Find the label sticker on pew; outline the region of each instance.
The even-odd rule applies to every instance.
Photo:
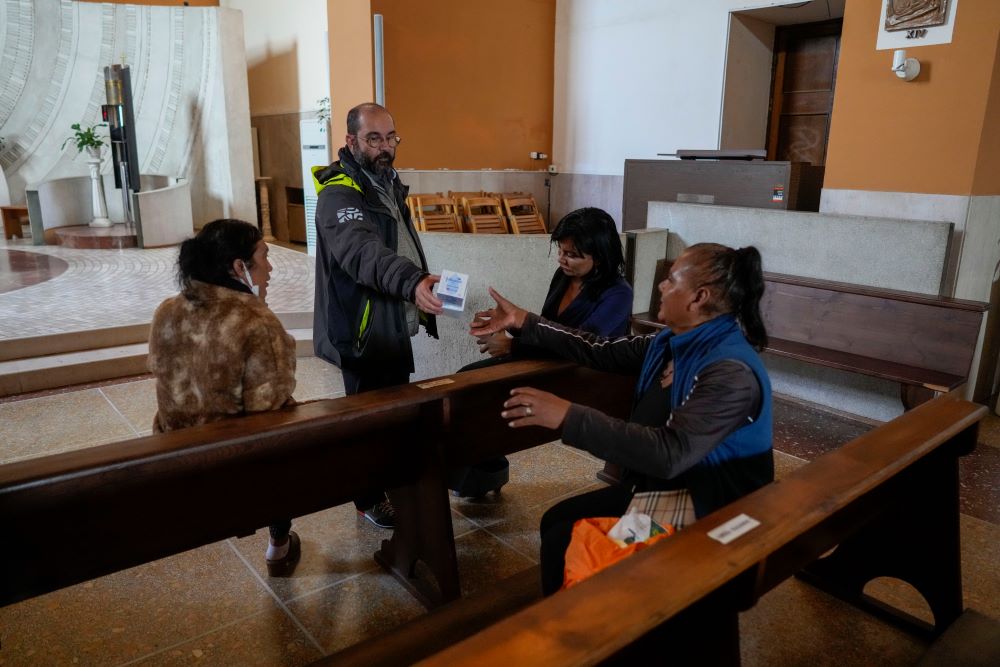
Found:
[[[759,521],[750,517],[744,513],[737,516],[712,530],[707,533],[709,537],[723,544],[727,544],[742,535],[760,525]]]
[[[449,384],[454,383],[454,380],[447,378],[444,378],[432,381],[423,383],[418,383],[416,386],[422,389],[427,389],[435,387]]]

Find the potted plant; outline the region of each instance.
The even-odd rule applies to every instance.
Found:
[[[96,131],[97,127],[104,127],[104,124],[93,125],[87,128],[83,129],[79,123],[75,123],[70,126],[74,131],[73,135],[66,138],[61,147],[61,150],[65,148],[66,144],[70,142],[74,142],[79,152],[86,150],[92,158],[99,159],[100,157],[101,148],[104,144],[103,140],[97,136]]]

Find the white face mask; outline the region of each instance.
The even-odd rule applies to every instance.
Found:
[[[242,267],[245,278],[246,278],[245,283],[250,289],[254,296],[259,297],[260,295],[260,289],[259,285],[254,284],[253,280],[245,264],[246,263],[242,263]]]

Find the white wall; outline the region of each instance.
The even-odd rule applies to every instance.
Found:
[[[327,0],[295,0],[291,2],[276,2],[272,0],[220,0],[220,5],[242,11],[244,19],[246,54],[250,92],[251,116],[266,115],[316,110],[316,100],[329,96],[329,77],[327,35]]]
[[[240,17],[236,12],[212,7],[167,7],[38,0],[26,4],[8,0],[0,5],[0,53],[4,54],[0,77],[0,134],[8,142],[0,157],[12,201],[17,204],[25,202],[25,187],[48,179],[88,174],[86,163],[73,145],[62,146],[72,123],[99,124],[102,105],[106,100],[102,67],[123,60],[130,65],[140,173],[187,178],[191,185],[191,202],[197,226],[218,217],[255,218],[245,64]],[[112,173],[110,153],[105,147],[102,173]],[[107,193],[109,199],[120,195],[114,190]],[[107,143],[106,129],[98,130]]]
[[[718,149],[730,11],[788,4],[793,0],[758,2],[743,0],[558,0],[556,18],[553,156],[561,172],[621,175],[625,158],[649,158],[681,148]]]

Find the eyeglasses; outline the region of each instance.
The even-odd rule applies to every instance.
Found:
[[[387,137],[383,137],[379,135],[373,135],[363,138],[357,135],[355,135],[357,139],[366,143],[371,148],[379,148],[384,143],[390,147],[394,147],[401,143],[402,139],[399,135],[392,135]]]

